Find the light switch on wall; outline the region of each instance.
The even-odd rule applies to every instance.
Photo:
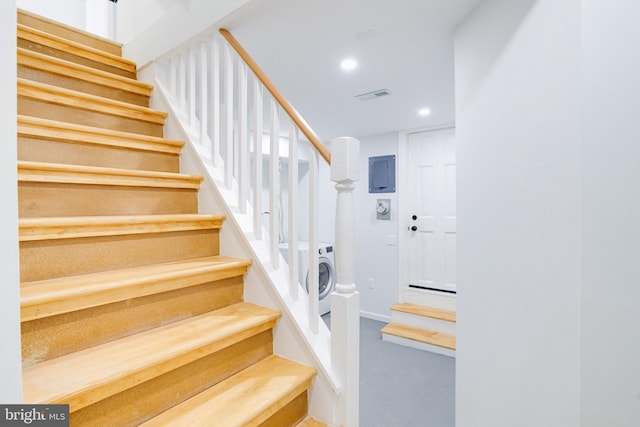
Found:
[[[377,199],[376,206],[377,219],[380,220],[390,220],[390,199]]]
[[[387,246],[397,246],[397,235],[387,235],[386,238]]]

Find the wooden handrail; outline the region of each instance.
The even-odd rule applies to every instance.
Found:
[[[289,102],[280,92],[247,52],[227,29],[220,28],[219,31],[236,51],[271,94],[274,98],[307,138],[328,164],[331,164],[331,154],[327,147]]]

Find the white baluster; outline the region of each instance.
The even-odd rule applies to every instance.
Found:
[[[188,95],[188,121],[192,129],[196,129],[196,59],[196,49],[192,46],[188,51],[188,61],[189,59],[188,68],[188,86],[189,90]]]
[[[253,231],[256,239],[262,239],[262,195],[263,197],[262,189],[263,185],[262,172],[263,116],[263,102],[262,87],[258,79],[254,79],[254,137],[255,145],[254,182],[253,204],[254,206],[253,221]]]
[[[297,248],[298,234],[298,213],[297,206],[298,184],[298,141],[297,128],[294,123],[290,120],[289,138],[288,187],[288,241],[290,250],[288,254],[289,272],[289,285],[291,297],[295,300],[299,299],[298,260],[298,252]]]
[[[219,153],[221,128],[220,111],[220,52],[218,39],[215,36],[211,41],[211,57],[211,115],[212,113],[211,122],[212,126],[211,133],[211,164],[217,167]]]
[[[278,110],[275,102],[272,98],[270,105],[271,120],[270,135],[270,167],[269,200],[270,222],[270,260],[274,269],[279,269],[279,243],[280,229],[279,218],[280,214],[279,207],[279,195],[280,191],[279,178],[279,129]]]
[[[331,297],[331,325],[340,325],[340,328],[332,328],[331,341],[331,353],[332,363],[341,379],[345,390],[339,406],[339,424],[351,427],[357,427],[359,416],[359,338],[360,312],[359,295],[356,289],[355,278],[355,212],[353,192],[355,183],[359,178],[359,141],[353,138],[345,137],[333,139],[331,146],[332,155],[331,180],[336,182],[337,195],[335,241],[335,254],[337,278],[336,290]]]
[[[249,195],[249,156],[248,137],[247,84],[247,66],[241,61],[238,66],[238,116],[239,120],[238,139],[238,159],[239,163],[238,174],[238,204],[239,212],[243,214],[247,213],[247,203]]]
[[[208,51],[206,42],[200,42],[199,65],[200,65],[199,72],[200,100],[199,109],[200,129],[199,134],[200,144],[202,148],[206,148],[205,143],[208,132],[208,99],[209,101],[208,92],[208,65],[209,67],[207,51]]]
[[[169,90],[171,95],[173,96],[174,100],[178,99],[177,93],[178,83],[177,84],[178,78],[178,73],[179,61],[178,57],[174,56],[170,59],[170,63],[169,65],[170,69],[169,74]]]
[[[233,58],[230,46],[225,45],[225,97],[224,101],[225,105],[225,131],[223,143],[225,147],[224,160],[224,184],[227,189],[232,189],[233,167],[233,162],[234,158],[233,153],[233,88],[234,81],[233,74]]]
[[[186,69],[187,65],[187,52],[183,51],[180,55],[180,61],[178,79],[179,77],[178,86],[178,99],[180,108],[180,112],[183,116],[186,112],[186,85],[187,73]]]
[[[318,333],[319,301],[319,261],[318,252],[319,248],[318,231],[318,202],[319,198],[318,183],[318,154],[313,146],[309,143],[309,229],[309,271],[308,276],[309,314],[309,322],[310,330],[314,333]]]

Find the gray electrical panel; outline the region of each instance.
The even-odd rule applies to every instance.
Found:
[[[390,193],[395,192],[395,155],[389,155],[385,156],[369,157],[369,193]]]

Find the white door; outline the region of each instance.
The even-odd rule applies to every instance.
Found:
[[[410,170],[408,171],[409,183],[409,250],[409,287],[444,291],[456,293],[456,179],[455,128],[440,130],[408,134],[408,150]]]

